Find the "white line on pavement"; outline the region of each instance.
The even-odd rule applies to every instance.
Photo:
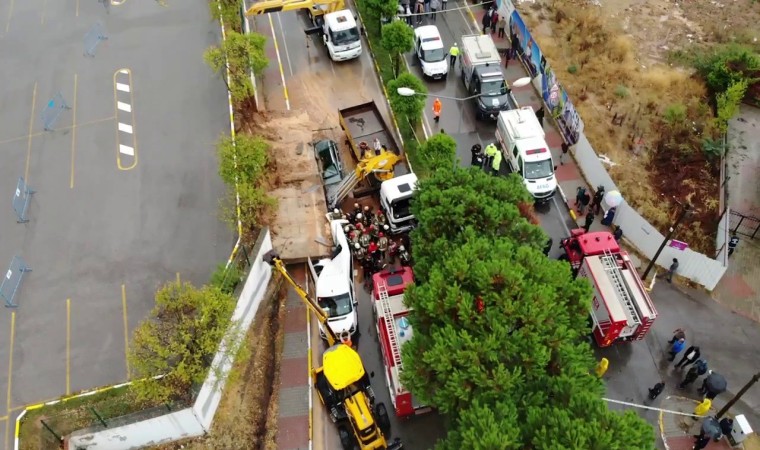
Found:
[[[130,156],[134,156],[134,149],[131,147],[126,145],[120,144],[120,153]]]
[[[130,104],[119,101],[117,103],[117,108],[122,111],[129,112],[133,111]]]
[[[131,134],[133,133],[133,129],[132,126],[124,123],[119,122],[118,125],[118,129],[123,132]]]
[[[130,86],[127,84],[120,83],[116,83],[116,86],[117,90],[124,92],[130,92]]]

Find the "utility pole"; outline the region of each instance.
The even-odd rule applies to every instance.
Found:
[[[717,412],[716,417],[718,419],[728,411],[743,395],[750,387],[760,380],[760,372],[757,372],[748,382],[721,410]]]
[[[651,260],[645,270],[642,276],[642,280],[646,280],[647,277],[668,241],[671,239],[675,231],[691,209],[691,205],[687,202],[683,207],[682,211],[677,218],[674,224],[669,228],[669,232],[662,242],[653,258]]]

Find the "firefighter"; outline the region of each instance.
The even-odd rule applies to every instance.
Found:
[[[336,220],[345,219],[345,215],[337,208],[335,208],[330,215],[331,220]]]
[[[379,232],[378,235],[378,248],[384,257],[388,249],[388,239],[383,232]]]
[[[367,227],[363,232],[359,239],[359,242],[362,248],[367,249],[371,241],[371,238],[370,231]]]
[[[354,217],[354,223],[357,229],[360,227],[360,224],[363,228],[363,215],[360,211],[360,213],[357,213]]]
[[[347,235],[353,231],[357,229],[356,228],[353,224],[349,223],[344,226],[344,231],[346,235]]]
[[[404,245],[400,245],[398,248],[398,252],[400,261],[402,266],[410,266],[411,264],[411,256],[409,253],[406,249]]]
[[[364,248],[359,243],[355,243],[357,244],[354,244],[354,255],[356,259],[360,261],[360,262],[365,260],[366,252]]]
[[[393,240],[389,240],[388,246],[387,257],[386,255],[387,263],[389,264],[393,264],[395,263],[395,259],[398,251],[398,244],[397,242]]]
[[[371,207],[367,205],[368,206],[364,206],[363,211],[363,213],[366,219],[370,222],[374,221],[374,214]]]
[[[355,217],[360,213],[362,212],[362,209],[359,203],[354,203],[353,208],[353,216]]]
[[[368,249],[368,256],[371,257],[371,258],[373,262],[373,266],[379,260],[380,256],[379,247],[377,243],[373,240],[369,242]]]
[[[358,231],[354,230],[351,230],[348,234],[348,238],[352,247],[356,244],[359,244],[359,235]]]
[[[371,280],[373,272],[373,266],[371,258],[365,258],[360,260],[362,266],[363,274],[363,280],[365,289],[371,291],[371,287],[372,285]]]

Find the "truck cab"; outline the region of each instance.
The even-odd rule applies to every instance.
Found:
[[[433,25],[419,26],[414,30],[415,36],[415,44],[414,48],[415,54],[420,62],[422,71],[424,75],[433,79],[440,79],[445,78],[449,70],[447,54],[441,36],[437,27]]]
[[[497,122],[496,139],[511,171],[520,174],[527,189],[537,202],[541,203],[549,201],[557,190],[557,183],[555,175],[556,166],[554,166],[550,149],[544,138],[545,134],[531,107],[523,107],[519,109],[500,112]]]
[[[411,199],[416,189],[417,177],[413,172],[409,174],[403,175],[382,182],[380,189],[380,200],[381,206],[388,220],[391,234],[398,234],[410,231],[415,227],[415,218],[411,211]]]
[[[323,15],[322,32],[323,40],[328,50],[330,57],[333,61],[343,61],[353,59],[359,57],[362,52],[362,45],[360,33],[355,19],[350,10],[343,10],[335,12],[329,13]]]
[[[334,242],[332,258],[323,259],[314,264],[309,260],[310,269],[315,280],[317,303],[325,312],[328,317],[327,322],[334,333],[339,336],[347,334],[350,336],[355,334],[358,328],[357,299],[355,293],[353,281],[353,260],[352,253],[343,228],[349,222],[345,220],[333,220],[330,224]],[[326,340],[325,332],[320,323],[320,336]]]
[[[462,37],[461,77],[469,95],[478,95],[474,100],[476,105],[476,117],[480,120],[489,119],[493,120],[497,119],[499,112],[511,109],[515,107],[511,94],[511,90],[508,85],[501,68],[501,58],[495,45],[490,35],[471,35]]]

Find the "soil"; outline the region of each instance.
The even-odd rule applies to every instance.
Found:
[[[271,295],[267,294],[246,337],[247,347],[244,353],[246,358],[238,357],[227,383],[209,435],[201,438],[176,442],[155,448],[162,450],[186,449],[191,450],[210,450],[245,449],[260,450],[276,448],[278,405],[277,400],[279,392],[280,362],[284,337],[284,329],[279,325],[284,321],[286,288],[279,283],[275,283]]]
[[[676,50],[687,51],[731,38],[752,44],[760,40],[760,5],[749,0],[695,1],[675,2],[668,0],[537,0],[518,2],[517,7],[585,122],[584,132],[628,201],[656,227],[665,231],[679,210],[677,202],[690,202],[696,207],[690,220],[679,229],[679,239],[689,242],[691,247],[709,254],[714,250],[714,235],[719,206],[719,173],[717,161],[708,161],[699,149],[703,136],[708,136],[712,130],[698,124],[710,122],[711,114],[704,85],[693,77],[691,70],[669,64],[669,56]],[[672,105],[684,105],[688,120],[697,124],[696,130],[686,126],[688,140],[681,142],[670,140],[671,131],[663,127],[665,110]]]

